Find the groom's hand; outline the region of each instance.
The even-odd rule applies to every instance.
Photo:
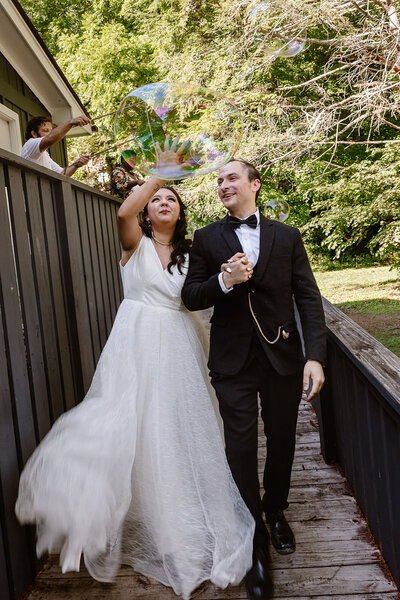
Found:
[[[312,382],[312,387],[307,397],[309,401],[319,393],[323,386],[325,379],[322,364],[315,360],[308,360],[304,366],[303,379],[303,390],[306,394]]]
[[[227,263],[225,263],[221,266],[221,270],[226,270],[226,268],[223,269],[222,267],[229,267],[229,263],[235,262],[243,258],[247,258],[245,253],[241,252],[237,252],[237,253],[227,260]]]
[[[248,260],[245,253],[241,252],[237,252],[237,253],[227,260],[227,262],[222,264],[220,269],[223,273],[223,271],[231,272],[231,263],[243,259],[243,264],[247,264]]]
[[[251,277],[253,273],[253,263],[249,262],[245,254],[241,253],[237,253],[226,263],[221,264],[222,277],[224,284],[228,289],[234,286],[234,285],[248,281]]]

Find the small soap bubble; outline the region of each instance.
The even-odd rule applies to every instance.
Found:
[[[270,44],[267,49],[267,53],[274,56],[284,58],[291,58],[297,55],[304,50],[305,46],[305,41],[300,42],[296,40],[292,40],[287,43],[283,45],[281,40],[273,44]]]
[[[122,153],[127,149],[134,150],[136,157],[136,168],[139,172],[154,175],[173,180],[177,180],[205,174],[222,167],[234,154],[239,146],[242,126],[240,113],[235,104],[219,93],[197,85],[177,83],[152,83],[137,89],[128,94],[117,110],[114,122],[114,134],[119,148]],[[167,134],[170,136],[170,146],[175,136],[180,135],[178,149],[184,144],[179,164],[161,163],[157,157],[156,148],[157,142],[163,151]]]
[[[307,15],[299,12],[297,5],[287,5],[283,11],[282,3],[277,0],[269,2],[260,2],[250,12],[248,18],[249,25],[255,36],[255,40],[261,42],[260,47],[273,59],[277,57],[284,58],[293,58],[303,51],[305,47],[305,41],[298,40],[297,36],[305,39],[306,35],[307,25],[309,20]],[[292,40],[285,37],[292,35]]]
[[[253,23],[254,23],[261,19],[263,15],[270,7],[270,3],[264,2],[260,2],[260,3],[256,5],[254,9],[249,13],[248,20]]]
[[[266,204],[265,211],[266,216],[274,220],[279,220],[277,221],[284,222],[288,218],[290,211],[289,204],[285,200],[281,199],[273,199]]]

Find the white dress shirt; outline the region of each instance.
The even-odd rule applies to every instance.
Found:
[[[260,238],[260,216],[258,208],[255,213],[257,220],[257,228],[252,228],[245,224],[241,225],[233,230],[236,234],[248,259],[255,266],[259,258]],[[233,287],[227,289],[222,279],[222,271],[219,275],[219,282],[222,290],[226,293],[233,290]]]

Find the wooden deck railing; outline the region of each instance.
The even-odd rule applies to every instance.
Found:
[[[337,308],[324,299],[325,312],[328,328],[328,358],[326,383],[316,407],[319,418],[322,451],[326,462],[337,462],[343,471],[398,586],[400,586],[400,359],[386,348]]]
[[[122,293],[118,269],[119,245],[116,227],[117,199],[1,150],[0,159],[0,394],[0,599],[5,600],[20,598],[31,581],[36,570],[33,532],[28,528],[21,528],[15,519],[14,510],[20,472],[27,459],[58,416],[81,400],[90,383],[94,368],[110,330]]]

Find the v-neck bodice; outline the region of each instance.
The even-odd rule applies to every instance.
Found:
[[[152,245],[155,253],[160,264],[160,266],[165,273],[165,271],[169,272],[168,271],[166,266],[165,269],[162,263],[161,259],[158,253],[153,241],[152,240]]]
[[[156,250],[150,238],[143,235],[135,251],[124,266],[120,265],[124,291],[124,298],[144,303],[148,305],[154,305],[175,310],[185,310],[181,300],[181,291],[187,271],[188,263],[188,256],[181,267],[182,275],[174,264],[170,272],[163,267]]]

